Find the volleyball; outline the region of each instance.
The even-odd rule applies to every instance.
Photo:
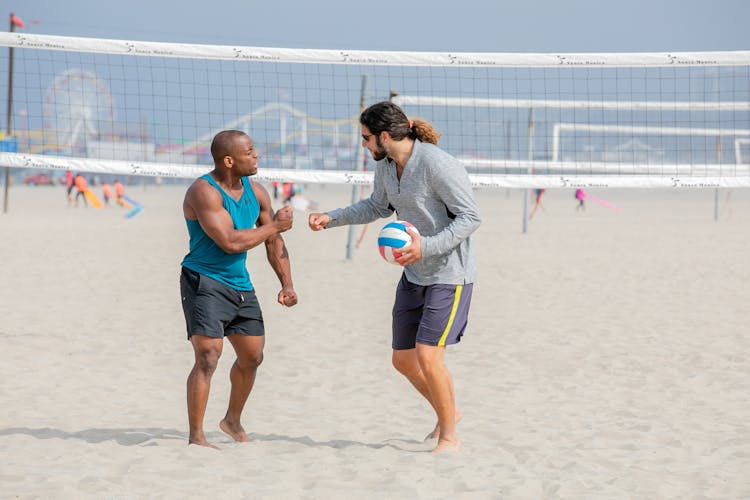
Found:
[[[378,244],[380,255],[388,262],[396,265],[400,265],[396,261],[401,255],[400,249],[411,243],[412,239],[406,228],[409,227],[418,232],[412,224],[406,221],[398,220],[386,224],[381,230],[378,236]]]

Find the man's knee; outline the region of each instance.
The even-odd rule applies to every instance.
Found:
[[[237,363],[240,368],[244,370],[254,370],[258,368],[263,361],[264,357],[263,351],[261,350],[255,352],[246,353],[242,356],[237,358]]]
[[[442,356],[441,358],[435,348],[431,346],[423,346],[417,349],[417,355],[418,365],[424,374],[428,376],[440,370],[443,366]]]
[[[412,352],[403,350],[393,350],[392,363],[395,369],[402,374],[408,377],[410,375],[419,371],[419,367]]]
[[[197,368],[207,374],[212,374],[215,370],[218,364],[219,359],[221,355],[221,350],[220,346],[205,346],[195,352],[195,363]]]

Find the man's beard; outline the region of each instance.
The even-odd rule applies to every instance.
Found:
[[[385,149],[382,145],[379,139],[377,137],[376,142],[377,148],[373,151],[371,153],[372,156],[374,161],[379,161],[383,159],[387,156],[387,153]]]

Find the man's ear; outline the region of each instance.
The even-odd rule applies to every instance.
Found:
[[[231,156],[227,155],[225,155],[223,159],[223,163],[226,168],[230,168],[231,169],[233,165],[233,159]]]

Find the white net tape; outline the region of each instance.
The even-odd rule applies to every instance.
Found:
[[[443,134],[439,145],[464,162],[476,187],[750,187],[750,51],[670,53],[572,54],[530,54],[330,50],[198,45],[0,33],[0,45],[12,49],[1,63],[13,68],[11,88],[0,89],[12,94],[9,135],[0,142],[0,165],[16,168],[192,179],[212,168],[207,146],[217,131],[233,127],[248,132],[262,151],[259,180],[311,183],[371,184],[371,159],[362,160],[357,119],[363,99],[368,104],[391,98],[411,116],[427,119]]]

